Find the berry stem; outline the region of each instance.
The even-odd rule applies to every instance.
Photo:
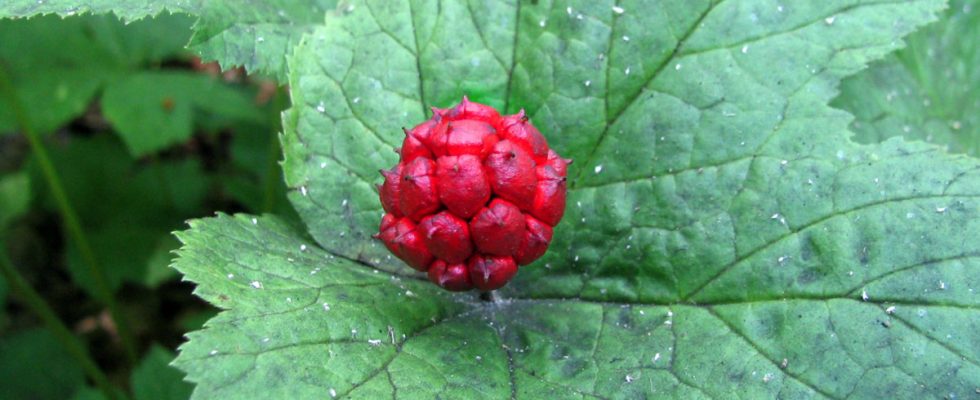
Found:
[[[494,303],[498,303],[500,299],[498,295],[497,297],[496,291],[488,291],[484,292],[480,292],[479,296],[478,296],[481,301],[485,302]]]
[[[108,284],[105,272],[97,260],[96,256],[64,189],[61,179],[50,158],[39,135],[33,128],[11,82],[7,70],[0,65],[0,90],[6,99],[17,123],[27,139],[59,210],[66,229],[69,235],[76,243],[95,285],[96,298],[105,304],[116,326],[128,361],[134,365],[137,360],[137,348],[127,322],[122,316],[118,305]]]

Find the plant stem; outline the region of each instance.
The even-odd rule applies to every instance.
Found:
[[[105,274],[98,262],[86,235],[82,228],[76,213],[69,201],[58,174],[51,161],[42,141],[29,122],[24,109],[15,91],[5,68],[0,64],[0,90],[5,96],[16,121],[27,138],[49,188],[56,202],[66,228],[70,236],[76,244],[94,282],[96,294],[106,306],[115,324],[127,358],[130,363],[135,365],[137,358],[136,346],[127,323],[123,318],[117,303],[110,288]]]
[[[47,303],[26,281],[12,264],[4,249],[4,244],[0,241],[0,271],[8,283],[14,295],[38,316],[47,328],[63,346],[79,363],[86,374],[104,394],[107,398],[115,400],[119,398],[105,375],[89,355],[87,351],[59,318]]]

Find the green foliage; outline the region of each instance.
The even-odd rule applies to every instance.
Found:
[[[841,95],[833,104],[849,111],[857,117],[851,128],[856,132],[855,140],[864,143],[875,143],[890,137],[897,136],[948,145],[951,152],[980,156],[980,91],[976,90],[980,85],[980,49],[976,38],[980,38],[980,5],[974,0],[953,0],[940,23],[931,25],[909,37],[909,47],[901,50],[872,66],[869,70],[844,81]]]
[[[81,3],[70,0],[10,0],[0,5],[0,17],[26,17],[41,14],[55,13],[62,16],[69,16],[84,13],[101,14],[112,13],[127,21],[138,20],[147,16],[155,16],[165,11],[198,17],[189,46],[208,60],[218,60],[224,68],[243,65],[249,72],[257,72],[270,75],[282,81],[286,79],[285,57],[298,42],[303,35],[322,23],[324,13],[335,13],[336,0],[275,0],[259,2],[227,2],[170,0],[158,1],[134,0],[98,0]]]
[[[233,88],[216,79],[186,71],[145,71],[164,61],[181,55],[190,35],[190,19],[182,15],[162,15],[152,20],[142,20],[126,25],[111,16],[88,16],[62,20],[54,16],[23,20],[0,20],[0,35],[14,45],[0,49],[0,65],[9,69],[21,100],[30,111],[28,118],[37,131],[48,133],[84,112],[95,96],[102,91],[102,111],[135,157],[150,154],[187,140],[193,131],[196,111],[218,114],[259,124],[261,115],[247,91]],[[11,108],[5,106],[0,113],[0,132],[13,132],[17,129]]]
[[[978,242],[966,239],[980,236],[977,160],[949,156],[931,146],[892,140],[879,145],[859,145],[848,140],[848,115],[827,106],[839,81],[900,45],[898,38],[930,20],[943,4],[937,1],[867,4],[843,1],[781,5],[759,2],[645,4],[510,2],[352,2],[349,15],[328,16],[326,24],[305,37],[289,60],[292,107],[284,117],[284,167],[292,201],[317,245],[272,218],[221,217],[193,222],[174,266],[199,285],[196,294],[226,310],[189,338],[176,362],[197,385],[197,398],[232,397],[246,393],[271,398],[364,397],[554,398],[670,396],[692,398],[731,396],[805,398],[971,396],[980,383],[976,304]],[[559,153],[574,158],[569,209],[548,255],[500,292],[500,303],[481,303],[466,295],[451,297],[421,281],[370,238],[382,213],[374,187],[377,168],[393,164],[402,126],[424,119],[427,105],[445,107],[465,95],[512,112],[525,107]]]
[[[12,399],[58,400],[68,398],[78,389],[84,385],[84,376],[82,371],[66,351],[61,348],[53,335],[42,329],[34,329],[3,337],[0,341],[0,374],[0,381],[5,382],[0,387],[0,398]]]
[[[35,129],[43,133],[49,133],[83,112],[96,94],[106,85],[112,85],[132,71],[180,53],[188,35],[189,19],[181,16],[162,16],[157,20],[138,21],[126,27],[113,17],[89,17],[64,20],[51,16],[24,20],[0,20],[0,37],[5,38],[5,45],[0,48],[0,66],[6,69],[25,108],[31,110],[27,118]],[[17,128],[11,107],[0,107],[0,133],[14,132]]]
[[[277,161],[279,150],[276,133],[285,96],[271,84],[244,77],[239,70],[218,74],[185,51],[193,17],[163,13],[155,18],[121,21],[112,16],[88,15],[62,19],[54,15],[0,22],[0,153],[0,253],[9,254],[13,265],[4,260],[4,273],[20,278],[19,295],[8,308],[6,282],[0,278],[0,376],[0,399],[89,398],[152,399],[189,397],[192,385],[182,382],[183,374],[168,365],[175,355],[154,344],[138,367],[126,361],[122,331],[126,318],[116,319],[102,307],[109,302],[97,291],[93,269],[86,265],[82,242],[87,242],[113,293],[105,293],[123,306],[140,343],[174,343],[186,330],[195,329],[216,312],[191,297],[185,285],[177,283],[177,271],[169,267],[173,252],[180,244],[171,232],[180,228],[186,219],[211,213],[216,209],[242,209],[258,212],[289,209]],[[80,221],[80,241],[67,234],[72,229],[60,216],[53,181],[61,181],[68,206]],[[49,150],[53,168],[42,172],[38,149]],[[65,336],[37,335],[38,314],[47,327]],[[87,387],[78,365],[84,365],[90,383],[100,390]],[[18,5],[5,1],[0,7],[0,14]],[[64,15],[79,13],[62,4]],[[119,386],[110,390],[103,375]],[[37,141],[27,131],[44,134]]]
[[[938,84],[937,75],[971,88],[975,48],[950,40],[975,27],[973,14],[951,11],[948,21],[922,33],[910,48],[846,83],[838,104],[856,113],[864,145],[851,141],[850,114],[828,106],[842,80],[901,46],[901,38],[934,19],[946,4],[942,0],[793,2],[643,1],[352,1],[341,4],[265,4],[94,2],[84,7],[16,0],[0,7],[0,17],[50,12],[110,12],[131,20],[166,10],[198,16],[191,47],[227,66],[240,64],[287,79],[292,107],[283,116],[283,167],[290,200],[305,227],[275,216],[226,215],[191,221],[173,266],[197,285],[194,293],[223,310],[188,338],[174,364],[195,384],[194,398],[726,398],[966,398],[980,387],[979,303],[980,165],[975,158],[949,155],[937,146],[894,138],[880,142],[866,132],[892,132],[872,120],[933,130],[935,120],[975,128],[976,95]],[[382,214],[376,191],[377,169],[394,164],[402,127],[424,120],[429,106],[447,107],[464,96],[513,112],[524,107],[558,153],[576,159],[570,171],[568,210],[547,256],[527,268],[491,302],[441,291],[388,254],[371,236]],[[922,108],[899,102],[868,106],[859,99],[886,97],[893,78],[939,106]],[[258,141],[233,147],[237,168],[262,173],[255,160],[269,160]],[[112,210],[128,208],[92,201],[86,223],[106,224],[106,243],[125,239],[113,234]],[[149,204],[163,198],[167,190],[142,184],[139,170],[130,169],[127,189],[151,194]],[[143,255],[168,245],[137,237]],[[932,61],[928,48],[952,49]],[[87,205],[84,194],[72,194],[74,203]],[[135,127],[143,117],[130,113],[127,118]],[[195,172],[165,173],[175,180]],[[127,194],[107,186],[97,193]],[[948,77],[941,66],[958,65]],[[970,149],[952,137],[954,149]]]
[[[16,218],[26,212],[30,203],[30,180],[27,174],[23,173],[15,173],[7,175],[0,176],[0,197],[4,200],[0,205],[0,231]]]
[[[159,346],[153,346],[133,373],[131,382],[136,400],[176,400],[187,399],[190,395],[193,388],[190,384],[182,380],[183,374],[172,367],[168,365],[174,357],[173,353]]]
[[[118,288],[124,281],[157,284],[164,280],[149,276],[149,270],[157,275],[172,276],[160,271],[159,247],[164,246],[164,253],[175,248],[169,233],[179,227],[182,220],[201,213],[203,202],[209,186],[209,178],[195,161],[163,162],[146,165],[138,165],[114,139],[103,136],[95,139],[75,140],[70,146],[53,149],[52,154],[56,169],[62,173],[68,197],[77,208],[99,262],[104,265],[111,289]],[[76,282],[92,294],[96,295],[93,279],[73,243],[68,243],[68,267]],[[54,210],[54,205],[46,189],[40,185],[36,189]],[[38,172],[34,182],[43,182]]]

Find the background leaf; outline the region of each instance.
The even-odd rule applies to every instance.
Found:
[[[68,399],[76,390],[84,385],[85,378],[81,369],[74,360],[60,345],[50,333],[42,329],[33,329],[6,336],[0,342],[0,351],[3,355],[0,359],[0,378],[4,383],[0,388],[0,394],[4,398],[18,399],[27,398],[42,400],[49,399]]]
[[[832,104],[854,114],[856,119],[851,126],[855,133],[855,140],[864,143],[874,143],[896,136],[947,145],[950,151],[975,156],[980,154],[980,94],[975,89],[980,83],[980,71],[976,67],[980,62],[980,52],[975,38],[980,37],[980,13],[974,0],[953,0],[940,23],[931,25],[909,37],[910,46],[872,65],[870,69],[842,82],[842,94]]]
[[[136,400],[176,400],[187,399],[190,395],[193,388],[190,384],[182,381],[183,374],[167,364],[175,357],[173,353],[159,346],[153,346],[133,373],[132,378],[132,386]]]
[[[160,243],[166,243],[181,220],[200,214],[210,183],[196,160],[161,162],[145,165],[136,164],[119,143],[109,137],[101,136],[96,138],[75,140],[70,146],[52,149],[52,157],[56,168],[62,175],[68,197],[79,211],[82,224],[86,229],[98,260],[105,268],[109,285],[115,290],[124,282],[160,283],[159,271],[153,272],[157,277],[148,277],[153,265],[161,262],[152,258]],[[93,280],[74,243],[69,241],[67,252],[68,270],[79,285],[95,296]],[[40,171],[33,167],[37,191],[48,208],[54,209],[54,203],[40,176]]]
[[[257,124],[262,124],[261,115],[246,91],[228,86],[223,82],[207,76],[182,72],[150,72],[132,75],[116,81],[106,88],[102,101],[103,112],[108,120],[116,128],[132,154],[143,155],[186,141],[193,133],[194,112],[204,111],[221,114]]]
[[[148,16],[157,16],[165,11],[187,14],[198,17],[189,46],[207,60],[216,60],[226,69],[236,66],[244,66],[248,71],[268,74],[282,81],[286,79],[285,57],[298,42],[301,36],[321,23],[325,13],[344,12],[335,10],[337,0],[309,0],[299,1],[277,0],[260,2],[232,3],[205,1],[187,1],[173,0],[149,2],[138,0],[115,1],[111,0],[88,1],[83,3],[67,0],[49,0],[38,3],[34,0],[12,0],[0,5],[0,17],[22,17],[53,13],[63,16],[70,16],[84,13],[101,14],[112,13],[127,21],[138,20]]]
[[[671,396],[686,398],[731,396],[805,398],[970,396],[980,384],[980,344],[977,340],[977,244],[968,239],[980,235],[980,167],[974,159],[949,156],[932,146],[893,140],[866,147],[848,141],[848,115],[827,106],[840,79],[899,46],[898,38],[932,19],[943,2],[858,3],[681,2],[655,5],[639,2],[491,3],[430,1],[409,3],[356,2],[349,16],[328,16],[325,26],[306,36],[289,61],[292,108],[284,117],[284,167],[292,201],[319,247],[276,220],[224,216],[192,223],[175,266],[198,285],[197,294],[226,310],[183,345],[177,363],[197,385],[195,397],[207,398],[259,393],[269,397],[369,397],[554,398]],[[451,297],[420,281],[371,239],[381,213],[374,188],[377,167],[394,164],[401,127],[423,120],[427,104],[444,107],[465,95],[512,112],[523,106],[559,152],[574,157],[568,213],[546,258],[524,269],[496,303],[477,302],[465,295]]]

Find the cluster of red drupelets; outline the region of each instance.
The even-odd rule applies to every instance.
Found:
[[[405,132],[406,136],[400,150],[401,160],[392,170],[382,171],[384,183],[378,188],[385,213],[377,236],[393,254],[415,269],[426,272],[431,281],[448,290],[461,291],[477,288],[486,291],[502,287],[516,274],[518,265],[527,265],[545,254],[552,238],[552,229],[562,218],[565,207],[567,166],[570,162],[552,151],[544,138],[522,111],[513,115],[502,116],[492,107],[469,101],[465,96],[461,103],[449,109],[434,109],[432,118]]]

